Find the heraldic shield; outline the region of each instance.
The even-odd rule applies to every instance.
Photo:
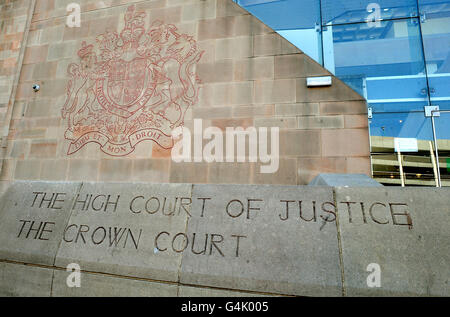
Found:
[[[125,27],[120,33],[107,31],[97,37],[97,45],[83,43],[78,53],[79,63],[69,64],[68,71],[70,79],[67,85],[66,101],[62,111],[62,116],[68,126],[64,136],[70,142],[67,154],[72,155],[90,143],[96,143],[104,153],[113,156],[126,156],[133,152],[138,144],[143,141],[152,141],[169,150],[174,144],[171,134],[174,129],[183,125],[186,111],[197,103],[200,81],[194,70],[195,65],[199,62],[204,52],[198,50],[197,44],[191,35],[179,33],[176,26],[158,21],[153,22],[149,30],[145,29],[145,12],[136,12],[135,6],[129,6],[125,15]]]
[[[153,95],[157,83],[153,81],[150,75],[151,70],[147,66],[147,59],[137,58],[129,62],[122,60],[112,63],[106,78],[97,80],[97,91],[98,101],[103,108],[121,117],[128,118],[145,106]]]

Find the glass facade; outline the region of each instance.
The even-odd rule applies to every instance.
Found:
[[[373,177],[385,185],[424,186],[450,186],[450,0],[237,0],[239,4],[290,41],[366,98],[370,109],[368,118],[370,127]]]

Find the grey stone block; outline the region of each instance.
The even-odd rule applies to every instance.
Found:
[[[1,184],[0,213],[0,296],[50,296],[50,288],[55,296],[236,296],[257,294],[315,296],[449,296],[450,230],[450,189],[433,189],[378,187],[316,187],[312,186],[152,184],[134,183],[82,183],[6,182]],[[69,273],[63,270],[71,263],[79,264],[82,272],[82,289],[68,289],[65,283]],[[370,287],[371,265],[380,267],[380,287]]]
[[[18,182],[14,182],[8,187],[0,199],[0,242],[0,260],[9,260],[36,264],[53,265],[58,248],[63,235],[64,229],[70,216],[70,207],[74,193],[78,190],[81,184],[75,183]]]
[[[46,297],[50,296],[53,270],[49,269],[10,263],[0,263],[0,297]]]
[[[339,188],[335,190],[338,209],[340,234],[346,295],[351,296],[450,296],[450,215],[449,211],[450,201],[450,189],[379,188]],[[373,263],[379,265],[381,276],[381,287],[369,287],[367,281],[370,274],[376,272],[367,266]]]
[[[207,288],[202,288],[186,286],[180,286],[178,294],[179,297],[260,297],[261,295],[255,293],[237,292],[239,291],[226,290]]]
[[[98,272],[168,281],[177,281],[182,254],[161,252],[155,247],[155,239],[163,232],[185,232],[190,205],[192,185],[182,184],[131,184],[85,183],[82,188],[71,211],[72,215],[65,230],[56,259],[56,266],[64,268],[71,263],[78,263],[83,271]]]
[[[173,297],[177,296],[178,286],[174,284],[168,284],[111,276],[101,274],[81,273],[80,278],[80,287],[68,288],[66,281],[70,273],[65,271],[55,270],[55,273],[52,286],[52,296],[59,297]]]
[[[333,214],[322,209],[333,211],[333,201],[332,190],[328,188],[319,188],[276,186],[194,185],[193,193],[192,218],[188,220],[187,235],[175,236],[177,232],[170,232],[170,237],[181,244],[177,249],[185,248],[180,273],[180,282],[184,284],[217,287],[245,291],[256,291],[277,294],[294,295],[341,296],[341,279],[336,225]],[[310,222],[300,219],[299,201],[302,201],[302,217]],[[316,219],[314,220],[313,213],[314,205],[316,210]],[[289,203],[289,218],[285,212]]]
[[[308,186],[320,186],[343,187],[381,187],[384,186],[368,176],[364,174],[321,174],[314,178]]]

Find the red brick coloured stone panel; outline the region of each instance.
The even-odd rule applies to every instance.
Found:
[[[145,25],[146,12],[137,12],[134,6],[129,6],[125,16],[125,28],[119,32],[107,32],[98,36],[96,45],[83,42],[78,54],[80,61],[69,65],[68,72],[71,78],[67,87],[67,97],[61,116],[68,122],[65,137],[70,142],[67,155],[73,154],[89,143],[98,143],[103,152],[112,156],[125,156],[133,152],[140,142],[152,140],[165,149],[174,147],[170,131],[184,124],[184,117],[188,109],[197,103],[200,80],[193,70],[205,52],[199,50],[196,42],[192,36],[180,33],[175,25],[156,20],[147,31]]]

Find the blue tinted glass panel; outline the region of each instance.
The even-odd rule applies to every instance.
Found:
[[[441,109],[449,109],[450,99],[450,1],[420,0],[420,5],[423,15],[421,20],[426,63],[429,79],[431,102],[436,105],[439,105]]]
[[[435,13],[444,12],[448,12],[448,7],[450,3],[450,1],[448,0],[418,0],[419,6],[419,10],[421,14]]]
[[[439,74],[432,74],[429,76],[429,80],[431,100],[431,104],[440,106],[440,110],[450,110],[450,71],[449,73]],[[446,128],[450,130],[450,126]]]
[[[437,182],[437,174],[433,168],[433,160],[432,156],[433,144],[433,137],[431,119],[424,116],[424,112],[410,112],[406,113],[375,113],[369,121],[370,125],[372,152],[372,165],[374,178],[386,185],[395,185],[399,186],[403,183],[407,186],[414,186],[418,185],[425,186],[436,186]],[[395,145],[396,138],[404,138],[403,143],[400,154],[396,152]]]
[[[396,138],[415,138],[419,140],[425,140],[429,141],[433,139],[432,127],[430,118],[425,117],[423,112],[405,112],[403,113],[377,113],[373,114],[373,118],[369,120],[371,136],[376,136]]]
[[[380,0],[376,1],[372,0],[322,0],[322,6],[323,24],[338,24],[373,21],[381,19],[385,20],[387,19],[406,18],[413,17],[418,15],[417,4],[416,0]]]
[[[236,2],[273,29],[277,31],[284,37],[299,48],[313,59],[322,64],[322,52],[320,26],[320,0],[238,0]]]
[[[441,144],[439,146],[439,150],[446,150],[450,152],[450,143],[447,141],[450,140],[450,129],[447,128],[450,126],[450,113],[442,112],[441,112],[439,117],[435,117],[435,121],[436,137]]]
[[[403,19],[395,21],[382,21],[378,27],[363,23],[333,26],[328,26],[324,32],[325,63],[329,69],[362,95],[367,98],[370,106],[376,110],[393,112],[398,111],[423,110],[424,106],[428,104],[428,89],[419,23],[419,19]]]
[[[246,9],[251,13],[260,19],[266,24],[275,30],[300,29],[305,29],[314,28],[315,24],[320,24],[320,0],[242,0],[238,0],[237,3]]]

